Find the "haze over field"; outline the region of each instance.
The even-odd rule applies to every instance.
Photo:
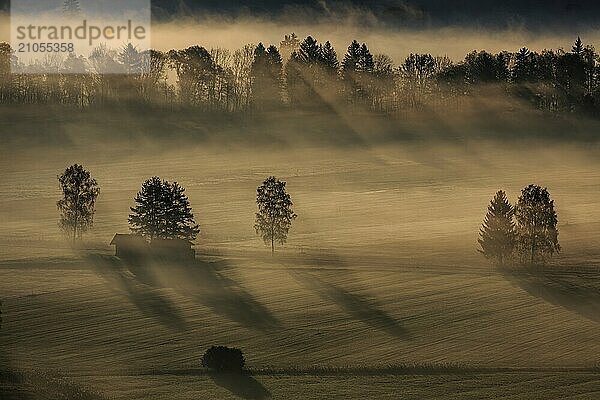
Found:
[[[285,371],[317,365],[361,368],[403,363],[450,363],[481,368],[471,385],[477,396],[496,396],[491,388],[501,381],[525,399],[528,391],[519,388],[519,379],[533,380],[550,395],[579,394],[592,398],[598,387],[598,374],[572,371],[554,376],[540,369],[528,376],[490,372],[485,368],[589,368],[597,363],[599,302],[597,269],[600,264],[599,173],[597,146],[555,141],[509,142],[466,140],[462,143],[430,138],[426,141],[341,147],[279,144],[270,147],[234,146],[226,151],[208,142],[190,149],[188,138],[162,151],[159,138],[137,148],[79,145],[27,151],[3,160],[0,192],[2,257],[0,265],[3,299],[3,348],[11,364],[26,371],[49,368],[94,393],[124,398],[161,398],[164,389],[177,399],[204,396],[255,398],[257,392],[280,398],[311,396],[312,390],[303,379],[267,372],[248,381],[223,381],[196,375],[201,351],[215,342],[243,347],[251,368],[280,368]],[[494,269],[475,250],[477,231],[490,196],[499,188],[505,189],[513,202],[521,188],[532,181],[548,186],[557,204],[563,253],[544,275],[506,275]],[[108,242],[115,232],[127,232],[128,209],[141,181],[154,174],[180,182],[186,188],[202,231],[197,243],[200,262],[191,270],[161,263],[142,272],[114,262]],[[71,250],[57,226],[55,176],[66,164],[83,159],[102,187],[95,224],[81,250]],[[273,259],[253,231],[254,187],[270,173],[286,179],[299,217],[293,226],[287,246]],[[412,386],[422,396],[429,375],[417,373],[408,378],[361,378],[362,371],[337,377],[316,371],[315,376],[324,386],[317,392],[337,396],[358,396],[365,384],[369,393],[394,393]],[[52,384],[32,375],[27,378],[34,390],[49,391]],[[467,390],[435,383],[439,396]],[[445,379],[457,379],[463,373],[448,371]]]

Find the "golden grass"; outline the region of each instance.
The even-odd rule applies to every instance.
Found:
[[[51,370],[116,398],[162,398],[168,393],[179,398],[225,398],[236,393],[235,382],[218,381],[206,376],[140,376],[145,370],[169,371],[196,368],[204,350],[215,343],[243,348],[251,368],[309,368],[313,366],[364,368],[405,363],[455,363],[475,368],[586,367],[598,364],[600,333],[596,317],[600,235],[599,169],[584,150],[565,149],[559,164],[542,165],[556,158],[557,149],[540,149],[535,160],[520,150],[495,155],[484,162],[485,146],[474,153],[450,147],[437,153],[396,147],[332,152],[321,150],[259,154],[240,152],[229,154],[196,153],[160,154],[150,160],[90,154],[87,164],[102,186],[95,227],[83,249],[72,250],[56,229],[56,176],[73,155],[55,155],[35,166],[16,163],[5,171],[0,182],[0,244],[0,291],[3,302],[3,322],[0,343],[10,368],[24,371]],[[441,376],[278,376],[260,375],[253,378],[277,398],[361,397],[370,398],[436,398],[556,398],[593,398],[600,390],[596,372],[489,372]],[[514,199],[520,187],[533,181],[548,186],[557,203],[564,254],[555,262],[556,273],[528,274],[494,270],[475,251],[475,236],[491,194],[504,187]],[[154,174],[177,180],[186,188],[203,231],[198,247],[201,256],[194,266],[154,265],[146,269],[132,268],[111,257],[107,243],[115,232],[126,232],[128,207],[142,180]],[[292,230],[287,248],[272,259],[252,230],[255,186],[272,172],[287,181],[299,217]],[[240,386],[259,387],[249,380]]]

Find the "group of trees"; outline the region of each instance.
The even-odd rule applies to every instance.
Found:
[[[352,42],[340,60],[330,41],[320,43],[310,35],[301,41],[294,35],[286,37],[279,45],[248,45],[234,52],[219,48],[208,50],[200,46],[166,52],[151,50],[141,52],[129,44],[118,51],[99,46],[87,57],[70,54],[63,58],[55,55],[36,65],[26,66],[20,63],[7,43],[0,43],[0,103],[66,103],[84,107],[114,101],[128,101],[146,104],[180,104],[212,111],[235,112],[271,109],[280,107],[315,108],[334,102],[358,105],[376,110],[391,112],[404,108],[419,108],[426,104],[443,107],[488,85],[500,85],[508,93],[528,99],[538,108],[550,111],[569,111],[596,112],[600,103],[600,59],[593,46],[584,44],[579,37],[570,51],[558,50],[531,51],[525,47],[514,53],[504,51],[494,54],[484,51],[472,51],[460,62],[427,54],[410,54],[397,67],[386,54],[373,54],[365,43]],[[130,74],[102,74],[108,69],[119,69]],[[168,71],[174,71],[176,82],[168,80]],[[18,73],[10,74],[11,66]],[[49,70],[57,73],[42,73]]]
[[[131,232],[151,241],[155,239],[180,239],[194,241],[201,230],[195,221],[190,202],[183,187],[176,182],[170,182],[155,176],[144,181],[134,200],[135,206],[130,208],[129,223]],[[68,167],[58,178],[62,196],[57,205],[60,215],[59,225],[73,241],[81,238],[82,234],[92,227],[96,201],[100,192],[97,182],[83,166],[76,164]],[[292,209],[293,203],[285,187],[287,183],[271,176],[258,187],[256,200],[258,208],[256,215],[255,231],[274,252],[276,243],[283,245],[286,241],[292,222],[297,216]]]
[[[536,185],[529,185],[523,189],[515,206],[511,205],[504,191],[499,190],[491,201],[481,229],[478,241],[480,246],[478,250],[487,258],[493,260],[501,265],[516,258],[523,264],[543,264],[556,253],[560,252],[561,248],[558,240],[557,215],[554,209],[554,203],[547,189]]]
[[[486,257],[502,265],[516,258],[522,263],[532,264],[543,263],[561,250],[558,240],[557,217],[553,202],[547,189],[533,184],[524,188],[514,207],[510,204],[504,191],[499,190],[491,201],[480,232],[479,251]],[[134,199],[135,206],[130,208],[129,223],[131,231],[148,239],[174,239],[195,240],[200,231],[199,225],[195,222],[190,203],[184,188],[176,182],[170,182],[155,176],[145,181]],[[60,226],[74,241],[92,226],[96,201],[100,192],[97,182],[83,166],[75,164],[66,169],[58,178],[63,197],[56,203],[60,214]],[[293,221],[296,217],[290,195],[286,189],[286,183],[271,175],[257,188],[256,201],[258,209],[255,218],[255,231],[274,252],[276,243],[285,244]]]

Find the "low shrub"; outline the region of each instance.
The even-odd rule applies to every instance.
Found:
[[[244,369],[245,361],[242,351],[236,348],[231,348],[224,346],[213,346],[204,353],[202,360],[202,366],[209,369],[222,372],[240,372]]]

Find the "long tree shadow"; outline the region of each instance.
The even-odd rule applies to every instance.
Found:
[[[197,259],[190,262],[171,263],[166,267],[157,272],[160,282],[179,291],[184,294],[193,298],[208,307],[214,312],[249,328],[264,331],[280,327],[281,325],[277,318],[249,292],[234,280],[224,275],[224,270],[231,271],[231,267],[225,260],[212,261]]]
[[[209,375],[215,384],[224,388],[234,395],[245,399],[259,400],[271,398],[271,394],[268,389],[264,387],[261,383],[251,376],[247,374],[231,373],[210,373]]]
[[[521,268],[504,268],[500,270],[505,278],[531,295],[552,304],[560,306],[595,322],[600,322],[600,275],[597,271],[584,272],[565,269],[561,271],[551,267],[523,267]]]
[[[116,257],[92,254],[88,257],[95,272],[106,280],[110,284],[111,288],[115,288],[120,292],[125,294],[132,304],[138,308],[143,314],[154,319],[165,326],[175,330],[184,330],[188,327],[183,315],[173,302],[161,293],[156,287],[149,284],[149,275],[145,276],[143,281],[139,279],[137,275],[132,273],[128,268],[128,265]]]
[[[352,292],[307,273],[290,272],[294,278],[306,287],[312,290],[325,300],[332,301],[340,307],[347,313],[355,319],[359,320],[376,329],[383,331],[392,336],[405,340],[410,338],[410,333],[400,322],[386,312],[378,308],[376,304],[364,296]]]

